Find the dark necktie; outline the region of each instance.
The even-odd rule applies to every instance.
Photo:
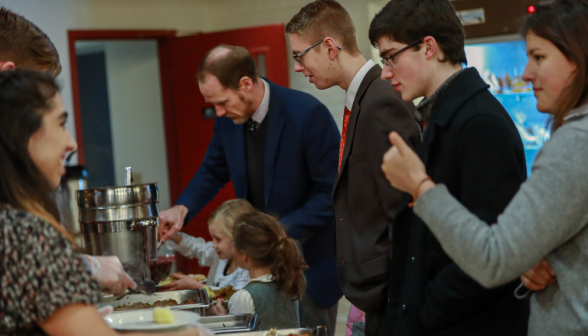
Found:
[[[246,122],[246,126],[248,130],[252,132],[256,130],[259,127],[260,123],[256,121],[251,118]]]

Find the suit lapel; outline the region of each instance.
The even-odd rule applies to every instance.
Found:
[[[275,161],[284,124],[286,117],[284,113],[284,109],[281,98],[274,84],[268,81],[270,89],[270,98],[268,115],[267,116],[268,120],[266,140],[265,159],[265,165],[264,169],[265,173],[264,187],[265,205],[267,209],[274,175]]]
[[[358,89],[352,108],[347,130],[346,137],[341,165],[341,169],[338,175],[336,183],[334,189],[336,189],[337,185],[342,174],[346,167],[346,163],[350,154],[357,122],[360,111],[360,102],[365,92],[374,79],[380,76],[381,72],[381,68],[377,65],[374,65],[366,74]]]

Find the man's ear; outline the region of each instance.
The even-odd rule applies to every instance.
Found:
[[[326,37],[323,43],[327,49],[328,55],[331,60],[335,60],[337,56],[340,51],[337,46],[337,43],[335,39],[331,37]]]
[[[442,60],[444,57],[435,38],[431,36],[428,36],[423,39],[423,43],[422,46],[424,49],[427,60],[432,58],[436,56],[438,60]]]
[[[239,90],[243,93],[248,92],[253,88],[254,84],[251,78],[247,76],[245,76],[241,78],[239,82]]]
[[[11,61],[0,61],[0,71],[5,71],[15,69],[16,67],[15,63]]]

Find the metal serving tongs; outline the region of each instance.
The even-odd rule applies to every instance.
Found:
[[[128,288],[127,292],[126,292],[115,299],[114,301],[118,301],[124,297],[128,294],[138,294],[151,295],[155,293],[157,288],[155,282],[151,280],[144,280],[140,281],[134,281],[137,285],[135,289]]]

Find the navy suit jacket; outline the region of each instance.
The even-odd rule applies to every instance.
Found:
[[[337,174],[340,135],[332,116],[324,105],[308,94],[276,85],[268,81],[270,92],[265,159],[265,198],[266,212],[280,217],[280,221],[285,227],[288,236],[301,242],[302,252],[309,269],[305,273],[307,281],[307,293],[319,306],[329,307],[338,302],[342,295],[337,276],[335,242],[335,227],[331,199],[331,194]],[[214,135],[209,145],[203,163],[177,202],[189,209],[188,221],[192,219],[198,212],[212,200],[227,182],[232,181],[237,197],[246,199],[248,194],[246,154],[243,125],[237,125],[227,118],[217,118],[214,128]]]

